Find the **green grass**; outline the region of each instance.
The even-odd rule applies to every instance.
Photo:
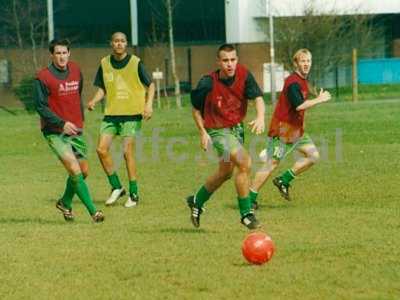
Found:
[[[358,84],[358,100],[393,99],[398,99],[400,96],[400,84]],[[341,87],[337,90],[338,89],[329,89],[333,97],[338,101],[352,101],[352,89],[351,85],[346,87]]]
[[[199,151],[197,133],[191,119],[189,108],[156,110],[153,119],[144,126],[144,136],[151,137],[153,128],[164,128],[158,153],[148,140],[144,145],[145,156],[139,162],[139,187],[142,201],[137,208],[123,209],[122,202],[112,208],[104,207],[103,203],[109,192],[107,181],[95,154],[96,137],[101,116],[98,112],[87,115],[87,132],[90,148],[89,160],[91,167],[88,183],[98,207],[104,210],[107,220],[102,224],[93,224],[79,200],[73,201],[77,219],[74,224],[66,223],[55,208],[55,202],[64,189],[65,173],[47,146],[38,129],[38,118],[21,110],[13,110],[14,114],[0,110],[1,127],[0,162],[0,248],[0,294],[2,299],[267,299],[398,299],[400,295],[400,262],[399,163],[400,101],[367,101],[356,103],[330,103],[314,109],[307,114],[307,130],[319,145],[323,159],[319,164],[295,180],[293,190],[294,202],[284,202],[269,181],[260,194],[261,204],[258,216],[276,244],[276,252],[272,260],[264,266],[249,266],[241,256],[241,242],[248,232],[239,222],[233,183],[229,181],[213,195],[202,218],[201,230],[193,229],[184,202],[185,196],[195,191],[216,166]],[[173,148],[176,153],[188,158],[180,161],[169,158],[166,151],[167,143],[173,137],[180,137],[183,142]],[[126,185],[125,167],[121,164],[118,171]],[[293,162],[291,158],[280,166],[282,170]],[[257,151],[263,147],[258,142]],[[252,136],[247,133],[249,143]]]

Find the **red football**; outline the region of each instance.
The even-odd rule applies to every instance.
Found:
[[[243,242],[242,247],[242,253],[246,260],[251,263],[260,265],[265,263],[269,261],[272,257],[274,253],[275,249],[274,244],[272,240],[267,234],[260,232],[255,232],[247,235]]]

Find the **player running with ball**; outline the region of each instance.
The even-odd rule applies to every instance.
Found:
[[[190,218],[195,227],[200,227],[200,216],[203,211],[203,205],[220,186],[231,177],[235,171],[234,178],[241,219],[241,223],[251,230],[260,226],[254,214],[251,210],[251,205],[249,197],[249,189],[251,160],[249,155],[243,146],[244,135],[243,120],[246,116],[248,99],[254,99],[257,113],[257,118],[250,123],[253,132],[260,135],[264,130],[264,118],[265,108],[262,93],[253,76],[245,67],[239,64],[237,54],[233,45],[225,44],[218,49],[217,56],[217,62],[219,69],[202,78],[199,82],[197,88],[191,92],[191,99],[193,107],[192,114],[200,135],[201,146],[205,151],[210,141],[219,155],[219,166],[217,171],[212,175],[208,177],[204,185],[200,187],[196,194],[187,198],[187,203],[191,211]]]

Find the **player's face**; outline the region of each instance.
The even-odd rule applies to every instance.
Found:
[[[125,52],[126,54],[127,44],[127,40],[124,34],[115,34],[111,42],[111,46],[113,50],[114,54],[119,55],[123,55]]]
[[[220,77],[224,78],[229,77],[233,77],[235,74],[238,58],[235,50],[231,51],[220,51],[217,59],[217,63],[220,68]]]
[[[59,69],[64,70],[67,68],[67,64],[69,60],[70,54],[70,52],[66,46],[58,45],[57,44],[54,48],[54,52],[51,55],[53,64]]]
[[[303,77],[307,77],[310,71],[312,63],[312,59],[310,54],[302,53],[301,53],[298,58],[297,62],[296,63],[297,70]]]

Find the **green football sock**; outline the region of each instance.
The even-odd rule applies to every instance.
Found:
[[[118,189],[122,188],[122,186],[118,176],[116,172],[115,172],[112,174],[107,176],[110,184],[113,190],[114,189]]]
[[[66,208],[71,209],[72,209],[72,201],[73,197],[75,194],[75,192],[72,181],[71,176],[70,176],[67,178],[65,191],[61,199],[62,202]]]
[[[249,197],[250,199],[251,204],[254,204],[256,201],[258,196],[258,192],[256,192],[250,189]]]
[[[280,177],[284,184],[289,185],[289,184],[295,177],[295,176],[294,172],[290,169],[289,169],[285,171]]]
[[[196,192],[195,199],[195,206],[198,208],[202,208],[205,202],[208,201],[212,194],[212,192],[210,192],[204,187],[206,186],[201,186],[201,187],[197,193]]]
[[[138,196],[138,190],[137,181],[135,180],[131,180],[133,181],[129,181],[129,193],[132,195],[133,194],[137,196]]]
[[[71,176],[71,180],[74,187],[74,189],[76,193],[91,215],[94,215],[96,211],[96,208],[90,195],[88,187],[82,175],[83,174],[76,174],[78,175]]]
[[[238,201],[239,209],[241,217],[243,217],[247,215],[251,212],[251,204],[250,197],[237,197]]]

